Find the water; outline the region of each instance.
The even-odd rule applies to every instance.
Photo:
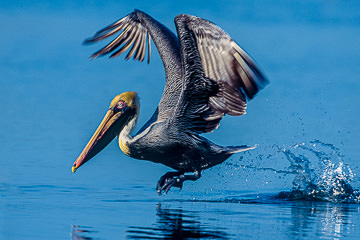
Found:
[[[1,154],[0,163],[0,239],[192,239],[196,238],[213,239],[360,239],[359,171],[360,109],[358,105],[360,88],[359,74],[360,46],[360,4],[356,1],[307,1],[298,2],[288,1],[168,2],[149,3],[145,2],[129,3],[114,1],[90,2],[46,1],[3,1],[0,5],[0,27],[2,31],[0,63]],[[131,159],[122,154],[115,141],[75,174],[71,174],[71,166],[102,118],[112,97],[123,91],[138,91],[141,98],[140,126],[150,117],[161,96],[165,76],[159,58],[154,51],[150,65],[123,61],[122,57],[110,61],[106,58],[89,61],[88,56],[103,45],[81,47],[81,42],[102,27],[131,12],[135,7],[144,10],[174,30],[173,17],[179,13],[195,14],[211,20],[223,28],[255,58],[271,82],[248,106],[248,114],[241,117],[225,117],[217,131],[205,136],[217,143],[225,145],[259,145],[255,150],[235,155],[223,164],[203,172],[202,177],[197,182],[186,182],[182,190],[172,189],[166,196],[158,196],[154,186],[160,176],[170,169],[157,164]]]

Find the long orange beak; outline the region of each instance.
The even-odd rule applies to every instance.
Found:
[[[107,146],[120,132],[123,128],[134,115],[135,111],[128,107],[125,111],[116,112],[112,109],[109,109],[106,114],[99,126],[83,150],[80,155],[74,163],[72,168],[72,172],[75,172],[82,165],[88,161]]]

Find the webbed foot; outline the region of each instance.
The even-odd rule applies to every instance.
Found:
[[[161,177],[157,183],[157,185],[156,189],[159,195],[161,195],[163,191],[167,194],[171,187],[177,187],[181,189],[184,181],[189,180],[194,181],[200,178],[201,176],[200,171],[195,171],[194,175],[184,175],[183,173],[179,172],[168,172]]]

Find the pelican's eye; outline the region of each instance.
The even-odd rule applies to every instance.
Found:
[[[125,101],[119,101],[116,106],[116,109],[120,110],[124,108],[126,105]]]

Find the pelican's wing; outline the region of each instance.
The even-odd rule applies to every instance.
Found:
[[[217,128],[223,115],[227,114],[236,116],[245,114],[246,104],[246,99],[245,94],[250,100],[261,89],[266,85],[267,81],[249,55],[232,40],[230,36],[219,27],[208,21],[194,16],[181,14],[177,16],[175,20],[179,38],[182,56],[182,62],[184,74],[183,81],[183,90],[177,108],[176,113],[172,117],[182,124],[182,127],[189,128],[198,133],[205,132],[209,132]]]
[[[90,58],[95,58],[111,53],[111,58],[116,57],[127,51],[131,46],[131,49],[126,56],[126,60],[132,58],[141,62],[144,60],[146,52],[146,48],[148,48],[148,56],[147,61],[150,62],[151,50],[151,37],[148,31],[144,25],[142,25],[137,16],[136,11],[130,14],[108,26],[95,33],[91,38],[89,38],[84,41],[85,44],[96,42],[117,34],[120,34],[103,48],[93,54],[92,54]]]
[[[92,43],[109,37],[115,35],[116,37],[111,42],[90,57],[93,58],[111,53],[110,57],[116,57],[129,50],[125,58],[127,59],[134,58],[135,60],[144,61],[147,47],[148,53],[147,61],[150,62],[151,48],[151,40],[153,40],[161,58],[164,66],[166,77],[166,83],[163,95],[158,107],[153,116],[145,126],[145,127],[155,121],[161,121],[168,118],[173,110],[178,100],[181,91],[181,62],[179,42],[176,36],[166,27],[142,11],[135,10],[123,18],[97,32],[93,37],[86,39],[84,43]]]

